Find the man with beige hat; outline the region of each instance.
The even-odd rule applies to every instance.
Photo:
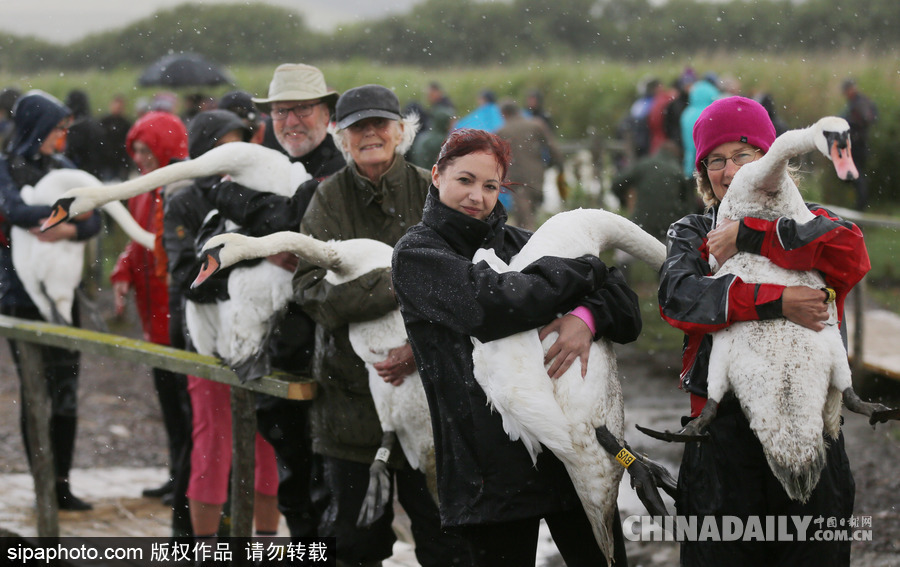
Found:
[[[345,165],[345,159],[326,131],[339,93],[328,88],[321,70],[304,64],[284,64],[276,67],[267,98],[252,98],[261,110],[270,114],[276,139],[293,162],[300,162],[313,177],[300,185],[291,198],[249,189],[231,181],[223,180],[208,190],[208,198],[223,216],[237,223],[255,237],[283,230],[299,231],[300,221],[319,183]],[[278,504],[293,537],[316,536],[318,519],[312,511],[310,500],[310,481],[312,458],[308,421],[309,402],[289,400],[257,394],[257,416],[259,432],[274,446],[279,465]],[[314,343],[314,323],[296,304],[290,303],[286,314],[274,329],[266,351],[273,366],[298,375],[308,374]],[[292,272],[296,268],[297,256],[284,254],[268,258],[274,263]]]

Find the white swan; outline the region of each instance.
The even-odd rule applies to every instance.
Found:
[[[536,329],[486,343],[473,339],[474,374],[491,404],[502,416],[505,429],[512,440],[521,439],[535,460],[543,445],[551,450],[565,465],[592,525],[597,542],[607,557],[613,557],[612,525],[619,485],[624,469],[598,440],[598,428],[604,428],[615,437],[620,446],[624,443],[624,408],[615,355],[611,342],[605,339],[592,343],[586,377],[582,380],[580,363],[575,363],[558,381],[548,378],[543,360],[545,352],[556,340],[554,332],[541,343]],[[580,209],[560,213],[552,217],[538,229],[506,268],[492,251],[480,250],[472,261],[486,260],[497,271],[520,270],[544,255],[573,258],[589,254],[597,255],[611,248],[620,248],[658,270],[665,258],[665,246],[627,219],[607,211]]]
[[[395,433],[410,465],[433,477],[434,471],[434,446],[429,411],[418,371],[408,375],[402,384],[395,386],[384,382],[372,365],[385,360],[390,350],[404,345],[407,340],[405,328],[398,308],[380,317],[370,321],[350,323],[349,338],[354,351],[364,362],[368,371],[370,389],[383,431]],[[233,233],[214,236],[204,245],[203,252],[206,256],[203,268],[192,286],[198,285],[215,272],[243,260],[262,257],[282,252],[292,252],[308,262],[328,270],[326,280],[335,285],[351,281],[377,268],[389,268],[391,264],[392,247],[376,240],[360,239],[324,242],[299,233],[286,231],[255,238]]]
[[[14,268],[25,289],[45,320],[71,326],[71,315],[76,289],[81,282],[86,241],[63,240],[54,242],[43,242],[26,229],[14,225],[9,232],[13,243],[11,255]],[[27,205],[50,205],[70,188],[93,184],[102,184],[97,178],[85,171],[74,169],[59,169],[48,172],[34,187],[26,186],[21,189],[21,197]],[[126,234],[143,246],[152,249],[154,244],[154,235],[140,227],[122,204],[115,200],[102,207],[124,230]]]
[[[266,191],[290,197],[303,178],[295,179],[307,174],[301,163],[297,169],[283,153],[253,143],[235,142],[217,147],[194,159],[174,163],[118,184],[104,186],[86,185],[66,191],[54,204],[54,212],[41,229],[45,230],[69,218],[98,207],[113,200],[124,200],[176,181],[216,175],[230,175],[235,182],[255,190]]]
[[[769,320],[737,322],[714,334],[708,373],[708,401],[700,416],[677,435],[672,435],[666,440],[684,440],[698,437],[714,417],[719,403],[729,389],[734,393],[762,446],[771,470],[792,499],[805,502],[817,484],[826,459],[823,431],[834,440],[839,435],[841,398],[850,410],[872,416],[873,422],[886,420],[880,413],[888,409],[882,405],[862,402],[852,389],[851,372],[835,316],[822,332],[810,330],[783,318]],[[790,218],[804,224],[814,219],[787,170],[788,160],[816,149],[831,160],[839,177],[852,180],[857,174],[850,152],[848,123],[839,117],[824,117],[811,127],[786,132],[777,138],[763,157],[741,167],[735,175],[719,208],[719,220],[752,217],[770,220]],[[733,273],[746,282],[826,288],[820,272],[787,270],[776,266],[766,256],[739,251],[719,268],[714,277]]]
[[[228,278],[229,301],[217,303],[219,313],[208,312],[212,307],[191,307],[186,309],[185,318],[189,333],[202,354],[218,354],[244,381],[264,375],[268,369],[262,349],[271,317],[285,308],[292,294],[291,273],[268,262],[260,262],[250,266],[240,266],[233,269]],[[42,228],[46,229],[84,211],[114,200],[126,199],[176,181],[214,175],[229,175],[233,181],[252,189],[291,197],[297,186],[312,177],[298,161],[293,163],[282,153],[256,144],[236,142],[217,147],[194,159],[173,163],[122,183],[100,187],[84,186],[67,191],[55,204],[53,213]],[[268,281],[270,285],[258,285]]]

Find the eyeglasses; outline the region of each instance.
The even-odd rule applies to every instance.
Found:
[[[756,159],[756,154],[761,150],[757,149],[753,151],[743,150],[735,154],[728,158],[723,157],[707,158],[701,161],[709,171],[717,171],[725,168],[729,159],[738,167],[748,164]]]
[[[370,126],[377,130],[383,130],[393,121],[383,117],[372,117],[360,120],[348,126],[347,129],[356,132],[361,132],[365,130]]]
[[[293,114],[298,119],[309,117],[313,112],[316,106],[323,104],[323,101],[317,101],[319,102],[298,105],[291,107],[272,108],[271,115],[274,120],[281,121],[286,120],[289,114]]]

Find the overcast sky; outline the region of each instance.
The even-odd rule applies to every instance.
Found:
[[[91,33],[118,28],[148,16],[159,10],[173,7],[188,2],[204,4],[227,4],[242,3],[241,0],[0,0],[0,30],[26,35],[33,35],[43,39],[60,43],[69,43]],[[259,0],[266,3],[283,6],[301,13],[305,16],[307,24],[314,28],[328,30],[341,23],[346,23],[361,19],[377,18],[391,13],[404,12],[421,0]]]

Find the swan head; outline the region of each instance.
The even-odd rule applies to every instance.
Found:
[[[97,194],[98,189],[103,192],[103,188],[91,187],[80,187],[65,192],[52,206],[52,210],[50,215],[41,227],[41,231],[45,231],[67,220],[74,219],[80,215],[86,213],[111,200],[112,199],[98,199]]]
[[[225,244],[220,244],[211,248],[204,247],[203,253],[204,253],[203,263],[200,271],[193,282],[189,288],[194,289],[203,283],[222,268],[222,263],[220,258],[222,249],[225,247]]]
[[[856,179],[859,175],[851,155],[850,127],[845,119],[831,116],[823,118],[817,122],[816,127],[815,144],[817,149],[831,161],[839,178],[848,181]]]
[[[223,233],[211,237],[204,245],[201,251],[203,258],[203,263],[200,271],[191,285],[192,290],[221,270],[227,268],[241,260],[241,247],[250,237],[236,233]]]
[[[67,198],[61,198],[56,201],[52,207],[51,213],[41,226],[40,229],[43,232],[69,219],[71,214],[69,212],[74,201],[74,197],[69,197]]]

